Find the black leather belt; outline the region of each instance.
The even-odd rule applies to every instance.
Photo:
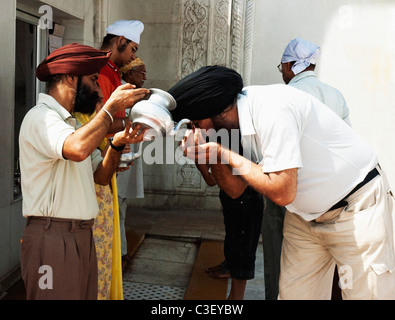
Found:
[[[333,210],[346,206],[348,203],[345,199],[352,195],[354,193],[365,185],[369,182],[374,178],[379,175],[379,173],[377,169],[375,167],[373,170],[368,173],[364,180],[355,187],[350,193],[337,203],[328,210],[329,211]]]

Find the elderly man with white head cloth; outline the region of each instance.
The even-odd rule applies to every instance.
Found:
[[[319,81],[315,75],[314,70],[317,58],[319,54],[319,47],[312,43],[299,38],[296,38],[290,42],[286,48],[278,68],[283,75],[283,79],[285,83],[296,87],[311,94],[323,102],[331,100],[330,98],[322,99],[325,91],[329,92],[331,88],[327,91],[324,84]],[[265,198],[265,206],[262,224],[262,239],[265,255],[264,259],[265,279],[265,290],[266,296],[270,299],[275,299],[278,295],[278,285],[280,273],[280,259],[281,255],[283,222],[285,213],[285,208],[277,205],[268,198]],[[335,99],[335,109],[341,110],[341,117],[343,113],[344,98],[339,99]],[[338,100],[342,102],[339,108]],[[330,97],[335,96],[331,93]],[[339,95],[335,94],[336,98]]]
[[[285,83],[308,93],[312,95],[325,104],[343,119],[347,124],[351,125],[349,118],[349,111],[345,99],[339,90],[324,83],[319,80],[314,72],[316,64],[320,51],[320,47],[308,41],[301,38],[294,38],[286,47],[281,60],[281,64],[278,66],[279,70],[282,74],[283,79]]]
[[[325,104],[349,125],[351,126],[348,107],[344,98],[340,91],[319,80],[316,75],[315,69],[320,52],[320,47],[313,43],[301,38],[295,38],[289,42],[285,49],[278,68],[282,75],[283,80],[287,84],[310,94]],[[272,220],[270,224],[266,224],[266,229],[270,226],[280,226],[275,230],[266,230],[266,234],[273,234],[283,232],[279,228],[283,225],[278,221],[284,216],[280,213],[283,211],[268,199],[267,211],[269,207],[272,214],[265,214]],[[279,236],[272,236],[273,239],[283,239]],[[338,292],[336,288],[336,296],[338,296]]]

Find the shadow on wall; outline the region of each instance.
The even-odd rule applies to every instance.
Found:
[[[351,121],[354,129],[366,139],[377,153],[381,164],[386,171],[391,185],[395,187],[395,169],[392,164],[395,157],[395,144],[388,142],[388,133],[392,132],[395,119],[395,109],[393,105],[395,98],[395,64],[391,63],[395,58],[395,3],[391,1],[356,1],[339,7],[326,30],[324,39],[321,45],[322,51],[319,75],[322,80],[337,87],[344,95],[349,107]]]

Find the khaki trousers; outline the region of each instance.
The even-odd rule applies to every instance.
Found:
[[[315,220],[308,222],[297,215],[287,211],[284,223],[279,295],[279,299],[330,299],[334,268],[337,263],[339,274],[339,284],[342,290],[342,299],[395,299],[395,262],[393,196],[385,176],[381,169],[377,168],[381,174],[347,198],[348,206],[327,212]]]

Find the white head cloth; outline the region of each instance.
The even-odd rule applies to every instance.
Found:
[[[283,63],[291,62],[295,61],[294,65],[292,66],[292,70],[294,73],[296,75],[304,70],[312,64],[316,64],[316,60],[319,54],[320,48],[316,45],[310,42],[300,38],[296,38],[291,41],[287,46],[283,54],[281,61]]]
[[[108,34],[112,34],[118,36],[122,36],[129,40],[130,40],[138,44],[140,43],[140,36],[144,29],[144,25],[141,21],[135,20],[121,20],[115,22],[106,28],[106,30]]]

